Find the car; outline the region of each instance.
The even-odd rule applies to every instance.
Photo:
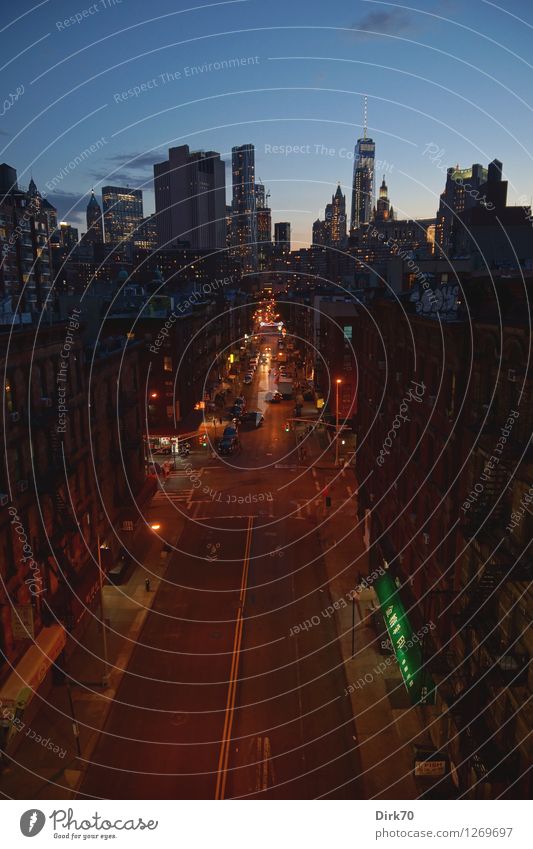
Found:
[[[243,424],[250,425],[256,428],[260,427],[263,424],[264,420],[263,414],[259,411],[249,411],[243,415],[242,420]]]
[[[228,425],[224,430],[222,439],[237,436],[238,434],[237,428],[233,425]]]
[[[269,392],[265,394],[265,400],[270,403],[280,403],[283,397],[281,393],[277,391],[273,392]]]
[[[240,420],[241,416],[242,416],[244,411],[242,407],[237,405],[237,406],[232,407],[229,414],[231,419],[235,421],[236,419],[236,421]]]
[[[129,551],[124,548],[122,548],[116,563],[108,572],[107,575],[109,582],[115,584],[120,584],[124,582],[126,578],[126,574],[132,562],[133,558]]]
[[[248,384],[252,383],[253,378],[251,374],[246,374],[243,379],[244,384]]]
[[[238,448],[240,444],[237,436],[232,436],[230,437],[225,437],[221,439],[218,445],[218,453],[221,455],[226,455],[233,454]]]

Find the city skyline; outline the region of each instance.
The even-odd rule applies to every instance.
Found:
[[[526,846],[525,803],[532,796],[533,518],[533,245],[530,47],[533,11],[525,0],[509,0],[504,9],[491,0],[427,0],[422,10],[388,0],[341,0],[336,4],[217,0],[190,7],[173,0],[97,0],[75,10],[70,0],[24,0],[2,20],[6,96],[0,106],[0,356],[3,390],[0,467],[0,782],[9,844],[48,830],[43,839],[114,838],[129,830],[128,805],[162,846],[183,837],[211,845],[289,841],[324,847],[332,828],[314,805],[303,819],[286,806],[257,831],[256,808],[247,806],[240,838],[204,811],[207,803],[224,800],[338,800],[356,820],[359,843],[487,838],[506,846]],[[115,821],[106,821],[98,806],[112,799]],[[83,799],[95,818],[75,823]]]
[[[346,197],[351,198],[353,148],[362,131],[361,98],[369,96],[369,134],[376,143],[376,174],[381,175],[380,162],[387,165],[388,188],[400,219],[434,216],[444,184],[442,169],[453,165],[486,164],[497,157],[503,161],[513,203],[533,192],[531,180],[523,184],[532,157],[518,140],[527,127],[520,46],[528,31],[511,16],[526,12],[527,4],[517,2],[504,12],[484,3],[440,13],[434,8],[416,15],[406,10],[366,3],[337,5],[333,21],[320,12],[311,30],[298,21],[297,6],[284,10],[284,26],[296,28],[307,44],[309,59],[278,59],[295,53],[288,49],[293,30],[273,27],[265,12],[255,3],[227,3],[208,9],[209,32],[197,32],[200,10],[190,38],[179,48],[151,49],[151,40],[164,31],[177,12],[164,3],[151,25],[141,26],[143,4],[129,3],[125,22],[118,4],[73,26],[40,28],[44,10],[36,10],[8,29],[22,49],[38,38],[51,47],[49,65],[37,68],[33,52],[27,58],[24,81],[15,62],[5,68],[6,85],[12,94],[22,85],[25,91],[6,112],[0,159],[17,168],[21,185],[27,185],[32,175],[62,216],[81,229],[90,190],[110,183],[143,189],[146,213],[155,212],[151,168],[174,145],[188,143],[192,150],[217,150],[225,161],[227,187],[233,146],[250,142],[256,149],[256,173],[272,193],[272,220],[291,220],[294,245],[310,244],[312,225],[332,188],[339,182]],[[493,48],[512,62],[509,79],[494,82],[479,53],[492,38]],[[445,81],[423,82],[432,75],[413,71],[400,51],[409,43],[414,53],[412,62],[438,57],[447,73]],[[41,148],[32,127],[52,128],[58,110],[68,106],[69,121],[62,132],[62,144]],[[88,76],[78,72],[87,37],[97,43],[103,66]],[[114,35],[125,26],[131,28],[132,46],[139,44],[137,67],[133,58],[116,55]],[[45,188],[73,158],[103,138],[97,151],[56,183],[51,192]],[[231,34],[213,38],[210,32],[233,33],[236,22],[249,32],[250,52],[246,58]],[[72,83],[55,103],[46,99],[50,87],[68,67]],[[438,46],[441,32],[452,33],[459,62],[450,64]],[[476,91],[461,91],[461,68],[472,72]],[[56,5],[57,22],[72,12],[65,2]],[[247,91],[260,93],[261,109],[250,107]],[[387,60],[370,66],[376,47],[387,52]],[[432,160],[423,153],[427,145],[437,145],[441,156]],[[72,49],[56,64],[54,53],[64,47],[66,37]],[[512,29],[513,51],[497,45]],[[191,25],[193,13],[179,13],[177,20]],[[287,106],[280,113],[280,83]],[[202,107],[209,106],[210,121],[202,120]],[[165,34],[162,44],[179,42]],[[36,96],[45,98],[37,109]],[[457,26],[445,21],[457,17]],[[291,78],[283,80],[282,67]],[[394,68],[394,57],[403,58]],[[424,108],[433,102],[439,109]],[[291,197],[295,188],[299,203]]]

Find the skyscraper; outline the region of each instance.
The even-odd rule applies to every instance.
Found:
[[[104,241],[103,236],[103,225],[101,208],[95,197],[94,191],[92,191],[90,199],[86,209],[86,215],[87,231],[85,235],[86,242],[87,241],[102,243]]]
[[[380,187],[379,194],[374,215],[374,221],[377,223],[382,223],[394,219],[394,213],[388,195],[388,188],[385,180],[385,176],[383,175],[382,183]]]
[[[435,240],[436,248],[441,250],[445,256],[449,256],[452,250],[458,227],[458,217],[466,210],[479,205],[481,196],[480,188],[488,179],[488,170],[479,164],[473,164],[469,169],[460,169],[458,165],[447,169],[447,176],[444,190],[440,197],[440,203],[436,218]]]
[[[256,214],[257,234],[258,248],[257,246],[258,264],[259,270],[265,270],[268,266],[272,248],[272,231],[271,210],[268,204],[270,196],[270,192],[265,192],[265,186],[261,183],[256,183]]]
[[[106,186],[102,188],[103,214],[105,230],[105,243],[116,243],[128,239],[136,228],[143,220],[143,208],[142,191],[125,187]]]
[[[252,144],[232,147],[232,174],[233,188],[232,211],[233,216],[232,237],[232,245],[237,256],[241,257],[244,269],[248,271],[257,269],[257,227],[256,204],[255,175],[255,150]]]
[[[290,222],[277,222],[274,229],[275,235],[274,239],[276,246],[281,253],[289,254],[291,246],[291,227]]]
[[[154,165],[154,182],[156,213],[159,247],[169,247],[178,242],[188,242],[193,250],[212,250],[223,249],[226,245],[225,166],[217,151],[190,151],[188,144],[169,149],[169,159]]]
[[[343,244],[346,239],[346,201],[345,197],[342,193],[340,183],[339,183],[336,191],[332,198],[332,203],[327,205],[331,212],[331,217],[329,223],[329,234],[330,244],[337,247]]]
[[[354,152],[354,161],[350,229],[354,230],[370,222],[374,203],[374,179],[375,145],[374,141],[367,137],[367,99],[365,96],[363,137],[358,139]]]

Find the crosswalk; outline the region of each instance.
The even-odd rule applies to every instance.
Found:
[[[321,500],[312,498],[309,500],[291,500],[290,504],[295,506],[291,510],[292,518],[303,519],[307,517],[312,518],[316,516],[317,508],[321,505]]]
[[[190,501],[194,492],[193,488],[179,491],[167,491],[163,489],[158,489],[153,498],[152,502],[169,502],[176,503],[181,502],[181,503]]]

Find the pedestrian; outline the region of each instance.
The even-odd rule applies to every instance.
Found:
[[[150,580],[151,579],[147,578],[145,580],[145,586],[146,592],[150,592],[151,586]]]

